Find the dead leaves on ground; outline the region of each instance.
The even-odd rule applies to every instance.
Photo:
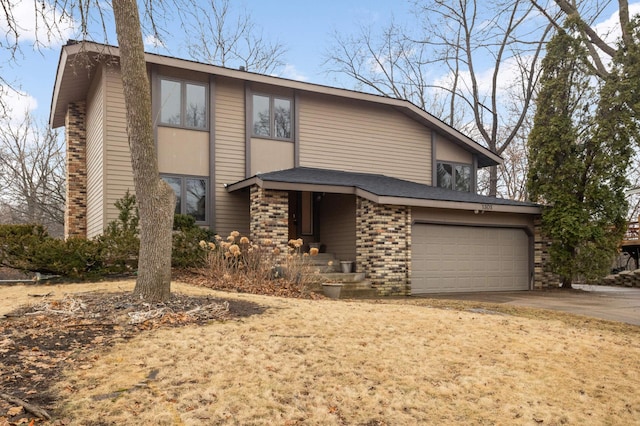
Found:
[[[298,285],[281,279],[254,280],[248,279],[232,279],[226,280],[221,277],[210,277],[196,271],[184,270],[174,271],[174,276],[176,280],[198,286],[210,288],[215,290],[230,291],[241,293],[245,293],[267,295],[290,298],[313,299],[325,299],[325,296],[302,285]]]
[[[88,293],[81,295],[66,296],[60,300],[45,298],[32,306],[16,310],[0,321],[0,388],[28,403],[50,411],[55,408],[55,396],[48,390],[64,368],[91,369],[96,358],[95,349],[129,339],[142,331],[165,327],[174,327],[192,324],[204,324],[262,313],[264,309],[250,302],[221,300],[206,296],[193,297],[174,293],[166,303],[155,304],[137,300],[129,293],[115,293],[109,294]],[[36,424],[41,420],[28,415],[22,408],[0,399],[0,426]],[[59,419],[50,424],[61,425],[66,423]]]

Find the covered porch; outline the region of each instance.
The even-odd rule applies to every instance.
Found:
[[[289,240],[301,238],[304,242],[303,250],[308,251],[313,245],[319,248],[320,258],[332,261],[335,272],[341,271],[340,261],[352,261],[352,273],[360,275],[381,295],[405,295],[410,293],[410,208],[406,206],[392,206],[376,203],[364,197],[364,192],[353,179],[370,175],[328,170],[297,168],[283,171],[262,174],[228,186],[227,190],[231,192],[249,188],[250,194],[250,233],[253,240],[258,241],[269,239],[279,246],[285,246]]]
[[[310,243],[317,243],[321,253],[331,254],[336,260],[354,260],[354,272],[362,273],[379,295],[408,295],[412,293],[413,243],[423,247],[427,241],[438,242],[429,236],[414,235],[412,229],[425,223],[460,226],[469,226],[473,229],[530,228],[533,236],[534,218],[539,212],[539,205],[487,197],[467,192],[449,190],[381,175],[299,167],[291,169],[260,174],[228,186],[227,191],[250,190],[250,234],[256,242],[268,239],[281,246],[286,246],[289,240],[302,238],[308,251]],[[525,284],[528,288],[530,270],[533,280],[533,237],[523,238],[521,262]],[[448,254],[436,250],[435,255],[452,265],[448,273],[456,273],[455,265],[469,264],[462,246],[454,249],[454,257],[445,259]],[[542,244],[536,244],[536,262],[543,249]],[[507,262],[500,261],[495,272],[499,273]],[[416,273],[415,279],[424,279],[423,274]],[[511,259],[506,255],[499,255],[499,259]],[[426,271],[429,279],[433,279],[430,273]]]

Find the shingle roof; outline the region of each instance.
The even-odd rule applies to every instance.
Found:
[[[451,190],[422,184],[378,174],[372,174],[302,167],[298,167],[290,169],[258,174],[255,176],[265,182],[277,182],[297,184],[326,185],[335,186],[354,187],[382,197],[395,197],[425,200],[431,200],[500,205],[531,207],[537,207],[537,204],[479,195],[474,193]]]

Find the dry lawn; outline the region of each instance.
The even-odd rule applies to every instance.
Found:
[[[174,425],[253,424],[355,424],[368,425],[391,424],[545,424],[598,424],[625,425],[640,424],[640,328],[529,309],[509,308],[509,314],[495,312],[496,307],[483,305],[484,310],[468,311],[469,305],[430,300],[374,302],[360,301],[303,300],[218,292],[184,285],[174,285],[174,291],[214,295],[251,301],[267,308],[266,313],[239,320],[151,331],[111,348],[98,348],[87,356],[82,368],[67,372],[57,389],[60,403],[58,414],[71,424],[93,425],[114,424]],[[17,303],[34,302],[26,293],[86,291],[98,288],[116,291],[132,288],[133,282],[37,287],[37,291],[20,286],[0,288],[0,314],[14,308]]]

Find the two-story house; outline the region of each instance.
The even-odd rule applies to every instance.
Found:
[[[537,242],[539,205],[477,195],[476,176],[478,169],[501,163],[499,156],[407,101],[236,70],[153,54],[146,54],[152,98],[153,120],[160,173],[177,193],[176,213],[192,214],[198,223],[224,235],[235,229],[259,241],[265,237],[285,246],[288,239],[301,237],[306,242],[320,242],[323,249],[341,259],[355,261],[357,271],[364,272],[381,294],[413,294],[434,292],[523,290],[546,286],[542,265],[545,243]],[[62,48],[52,101],[50,123],[53,128],[66,126],[68,185],[65,231],[67,236],[95,237],[118,215],[113,203],[133,188],[118,47],[85,42],[68,44]]]

